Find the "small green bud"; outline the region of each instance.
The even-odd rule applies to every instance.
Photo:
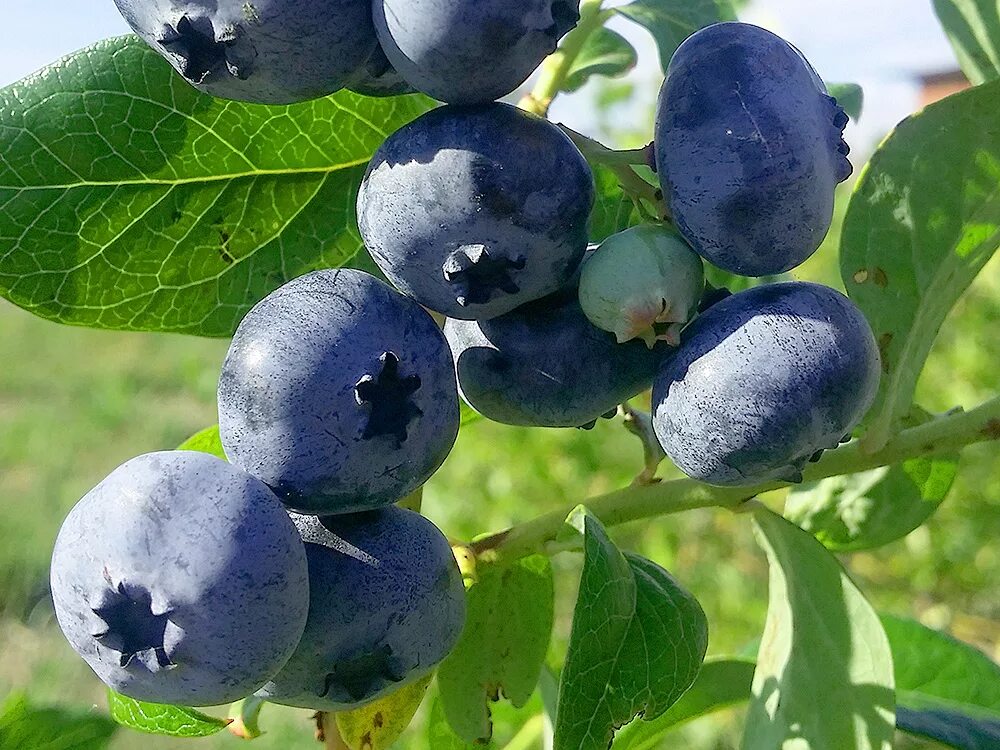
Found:
[[[694,315],[704,289],[704,272],[702,259],[675,232],[658,225],[641,225],[608,237],[583,267],[579,290],[580,304],[589,321],[597,327],[615,334],[619,344],[639,337],[651,348],[659,339],[677,346],[681,329]]]

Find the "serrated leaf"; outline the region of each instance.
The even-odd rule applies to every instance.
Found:
[[[373,702],[352,711],[338,712],[335,717],[337,726],[343,740],[350,750],[387,750],[402,734],[410,724],[426,693],[433,676],[433,674],[407,685]]]
[[[770,572],[768,613],[760,650],[742,748],[746,750],[891,750],[894,730],[894,680],[889,641],[875,612],[836,560],[813,536],[764,508],[755,514],[755,533],[768,558]],[[817,690],[822,690],[822,710],[817,710]]]
[[[635,2],[616,8],[617,12],[647,29],[657,43],[662,70],[666,71],[670,61],[677,48],[686,38],[699,29],[721,21],[736,20],[736,15],[729,0],[635,0]]]
[[[138,731],[175,737],[203,737],[216,734],[232,723],[232,719],[220,719],[190,708],[138,701],[109,689],[108,700],[111,717],[119,724]]]
[[[478,567],[476,580],[467,591],[467,617],[460,641],[438,669],[438,685],[442,707],[451,726],[461,738],[470,743],[485,743],[492,737],[492,722],[489,703],[503,696],[517,708],[525,705],[536,687],[543,665],[553,625],[554,589],[551,565],[547,557],[537,555],[524,558],[501,570],[484,563]]]
[[[91,712],[52,707],[39,707],[32,705],[23,693],[15,692],[9,694],[0,707],[0,750],[104,750],[119,727],[106,716]]]
[[[207,453],[215,456],[224,460],[228,460],[225,454],[221,441],[219,425],[214,425],[198,432],[183,442],[177,449]]]
[[[614,731],[640,714],[651,720],[667,711],[695,681],[707,648],[707,620],[698,602],[663,569],[640,556],[622,554],[611,541],[598,520],[585,510],[577,509],[568,521],[583,536],[584,564],[566,663],[561,676],[554,743],[556,750],[605,750],[610,746]]]
[[[589,35],[567,74],[562,87],[564,91],[575,91],[582,87],[591,77],[598,75],[609,77],[618,77],[624,75],[634,68],[638,60],[637,52],[627,40],[616,32],[605,27],[601,27]]]
[[[916,711],[901,707],[897,709],[897,726],[901,731],[933,740],[958,750],[996,750],[1000,745],[1000,721],[992,721],[977,719],[960,714],[945,711],[933,710]]]
[[[857,121],[860,117],[863,109],[864,95],[862,87],[857,84],[849,83],[827,83],[828,93],[832,96],[837,99],[838,104],[842,107],[852,120]]]
[[[638,719],[627,725],[616,735],[613,745],[613,750],[655,750],[660,747],[664,736],[682,724],[721,709],[744,702],[750,698],[755,662],[746,660],[721,659],[705,661],[693,685],[674,705],[658,718],[649,721]]]
[[[251,305],[288,280],[316,268],[355,264],[370,267],[355,224],[354,197],[370,157],[387,135],[431,106],[426,97],[369,98],[343,91],[330,97],[291,106],[268,107],[221,100],[199,93],[174,73],[170,65],[135,36],[99,42],[0,92],[0,294],[34,313],[59,322],[103,328],[171,331],[210,336],[228,336]]]
[[[950,490],[958,470],[958,454],[913,459],[900,464],[851,475],[840,476],[794,487],[789,493],[784,512],[787,518],[815,536],[828,548],[838,551],[854,551],[882,546],[902,538],[921,525],[936,511]]]
[[[935,11],[954,49],[963,71],[973,84],[980,84],[1000,77],[1000,17],[996,0],[934,0]]]
[[[874,448],[883,445],[899,420],[909,411],[917,381],[937,333],[953,306],[1000,244],[1000,123],[996,116],[996,103],[1000,97],[1000,82],[994,82],[949,97],[901,123],[877,151],[860,177],[849,206],[842,233],[841,270],[846,289],[871,323],[882,354],[883,376],[879,394],[870,416],[869,445]]]
[[[610,236],[642,222],[641,218],[632,199],[625,193],[613,171],[599,164],[592,164],[596,190],[596,198],[589,222],[589,237],[592,243],[599,243]]]

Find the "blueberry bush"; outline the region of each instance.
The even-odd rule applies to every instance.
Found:
[[[330,748],[381,750],[398,742],[445,750],[479,747],[642,750],[670,746],[678,726],[729,707],[743,705],[742,750],[875,750],[921,741],[967,750],[1000,748],[1000,667],[972,646],[874,605],[837,554],[885,547],[930,522],[956,480],[964,448],[1000,439],[1000,395],[971,408],[932,413],[916,403],[917,382],[943,324],[1000,244],[1000,29],[986,2],[938,0],[934,4],[973,86],[902,121],[855,177],[840,239],[839,266],[845,292],[788,275],[821,248],[834,220],[837,189],[854,171],[843,132],[861,104],[858,87],[828,85],[790,42],[739,20],[729,0],[258,0],[242,3],[115,0],[137,35],[102,41],[0,91],[0,295],[38,316],[70,325],[232,339],[218,382],[219,425],[124,463],[86,495],[63,522],[51,559],[50,591],[62,634],[108,688],[108,712],[125,729],[191,739],[226,732],[251,740],[267,732],[267,703],[315,710],[315,738]],[[455,539],[422,515],[422,489],[447,459],[463,429],[480,420],[537,428],[589,429],[615,419],[637,437],[634,482],[539,514],[527,497],[516,524]],[[727,511],[752,530],[770,572],[766,621],[741,652],[708,655],[711,621],[686,581],[612,537],[617,527],[701,509]],[[547,118],[552,102],[595,77],[624,78],[638,53],[606,24],[614,17],[643,26],[655,39],[665,77],[645,148],[613,149]],[[0,706],[0,748],[104,747],[116,728],[97,715],[47,715],[16,695]],[[555,560],[574,557],[580,581],[570,601],[556,587]],[[535,74],[519,103],[499,103]]]

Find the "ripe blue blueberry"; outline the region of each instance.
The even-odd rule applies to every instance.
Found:
[[[279,670],[293,653],[305,626],[309,600],[306,555],[301,541],[283,506],[264,484],[212,455],[177,451],[147,454],[126,462],[88,493],[67,516],[58,535],[51,564],[51,588],[57,619],[69,642],[108,686],[133,698],[155,702],[203,706],[230,702],[251,694]]]
[[[587,245],[587,223],[594,200],[594,182],[589,166],[570,139],[557,126],[508,105],[494,104],[472,107],[443,107],[428,113],[392,134],[373,157],[358,196],[358,221],[364,241],[376,263],[397,288],[431,309],[454,318],[482,319],[492,318],[559,289],[575,273]]]
[[[373,0],[373,16],[379,39],[389,59],[402,76],[417,89],[441,101],[458,104],[484,103],[499,99],[515,90],[556,47],[560,38],[575,26],[579,18],[579,0],[476,0]]]
[[[167,59],[191,85],[216,97],[265,104],[288,104],[331,94],[359,77],[365,62],[378,44],[371,18],[370,0],[152,0],[114,0],[125,19],[140,37]]]
[[[387,97],[413,93],[416,92],[394,69],[379,45],[364,65],[362,77],[352,82],[347,88],[353,92],[372,97]]]
[[[269,701],[318,710],[337,711],[356,707],[429,673],[455,646],[465,621],[465,598],[461,575],[446,538],[431,522],[415,512],[391,507],[367,513],[322,518],[292,515],[307,548],[311,597],[308,620],[298,647],[283,669],[257,694]]]
[[[832,222],[835,185],[850,176],[849,149],[842,137],[848,118],[803,56],[783,39],[754,25],[722,22],[695,33],[679,47],[671,62],[659,99],[655,140],[656,159],[661,183],[678,228],[696,251],[713,264],[731,272],[749,276],[779,274],[798,266],[818,249]]]
[[[876,396],[880,373],[879,351],[868,323],[854,304],[837,291],[813,283],[791,282],[756,287],[729,297],[713,305],[684,332],[682,346],[657,374],[653,390],[653,424],[660,444],[677,466],[691,477],[714,485],[748,485],[774,480],[801,481],[802,468],[825,449],[834,448],[860,421]]]
[[[444,330],[452,349],[461,395],[472,408],[489,419],[507,424],[549,427],[590,427],[600,416],[612,416],[618,404],[648,388],[661,359],[671,348],[662,342],[651,349],[640,340],[617,345],[613,334],[598,329],[589,322],[580,307],[575,287],[570,286],[558,293],[529,304],[503,316],[486,321],[447,320]]]
[[[223,366],[218,391],[221,440],[228,457],[235,464],[267,483],[289,507],[309,513],[343,513],[371,509],[395,502],[423,484],[444,460],[458,435],[459,411],[456,384],[447,342],[432,318],[415,303],[365,272],[345,269],[314,272],[288,283],[256,305],[241,322]]]

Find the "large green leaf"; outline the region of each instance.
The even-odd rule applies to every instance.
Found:
[[[934,8],[955,51],[963,71],[973,84],[980,84],[1000,77],[1000,8],[996,0],[934,0]]]
[[[567,521],[583,536],[584,564],[567,657],[561,677],[554,741],[555,750],[607,750],[615,731],[641,713],[646,720],[653,720],[675,704],[696,679],[707,649],[707,621],[699,603],[659,566],[638,556],[622,554],[611,541],[598,520],[580,508]]]
[[[220,732],[232,723],[233,719],[219,719],[194,709],[135,700],[108,689],[108,707],[111,711],[111,718],[123,726],[142,732],[153,734],[164,734],[170,737],[207,737]]]
[[[754,661],[726,659],[705,661],[694,684],[674,705],[658,718],[651,720],[635,720],[622,729],[616,736],[613,745],[614,750],[655,750],[660,747],[664,736],[679,725],[708,714],[749,700],[755,667]]]
[[[785,508],[785,516],[814,535],[829,548],[840,551],[851,551],[878,547],[900,539],[924,523],[936,510],[948,494],[958,470],[958,455],[913,459],[891,467],[884,467],[857,474],[840,476],[791,488]]]
[[[563,91],[575,91],[582,87],[592,76],[599,75],[610,77],[618,77],[624,75],[634,68],[638,59],[636,51],[626,39],[616,32],[606,27],[601,27],[588,36],[580,52],[575,58],[563,84]]]
[[[373,702],[353,710],[337,713],[335,717],[338,730],[344,742],[350,750],[387,750],[402,734],[410,724],[426,693],[433,676],[429,675],[422,679],[404,686]]]
[[[0,706],[0,750],[105,750],[117,729],[117,725],[106,716],[91,712],[52,707],[37,707],[31,704],[25,695],[16,692],[8,695]]]
[[[467,591],[467,618],[460,642],[438,669],[438,684],[442,706],[450,724],[457,734],[469,743],[484,743],[492,737],[492,723],[488,702],[499,700],[501,695],[518,708],[526,704],[538,683],[553,626],[554,590],[551,565],[548,558],[539,555],[524,558],[503,569],[482,563],[476,572],[476,578]]]
[[[355,225],[354,197],[371,155],[388,134],[429,107],[426,97],[367,98],[347,92],[294,106],[269,107],[219,100],[197,92],[172,71],[171,66],[136,37],[120,37],[91,46],[0,92],[0,294],[30,311],[60,322],[106,328],[174,331],[213,336],[230,335],[249,306],[286,281],[315,268],[368,263]]]
[[[979,651],[945,634],[928,628],[912,620],[883,615],[881,621],[892,652],[897,696],[897,729],[927,737],[963,750],[993,750],[1000,735],[1000,667]],[[741,660],[707,661],[694,685],[668,712],[652,722],[632,722],[615,737],[614,750],[653,750],[667,733],[684,721],[750,699],[754,662]]]
[[[835,559],[813,536],[776,514],[763,509],[756,514],[755,530],[770,564],[769,608],[753,683],[753,692],[742,747],[746,750],[886,750],[892,747],[894,724],[893,666],[888,639],[875,612]],[[822,695],[822,709],[818,711],[817,696]]]
[[[730,0],[636,0],[628,4],[617,8],[617,12],[646,28],[657,42],[662,70],[666,70],[673,55],[677,48],[686,38],[699,29],[720,21],[735,20],[735,13]]]
[[[945,710],[1000,722],[1000,666],[976,649],[945,634],[928,628],[915,621],[891,616],[883,616],[882,621],[892,645],[899,703],[911,709]]]
[[[841,270],[846,289],[870,321],[882,354],[883,377],[878,398],[871,414],[869,442],[873,448],[884,444],[901,418],[910,410],[916,383],[936,335],[950,310],[1000,244],[1000,121],[996,114],[996,103],[1000,97],[1000,81],[951,96],[903,122],[881,146],[860,178],[848,208],[842,235]]]

